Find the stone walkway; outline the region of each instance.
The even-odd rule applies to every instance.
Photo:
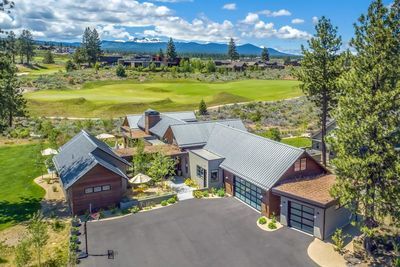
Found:
[[[193,192],[194,188],[187,186],[184,182],[184,178],[182,177],[174,177],[176,178],[172,181],[169,181],[169,185],[173,191],[177,192],[177,194],[179,201],[190,199],[194,198],[193,197],[192,190]]]

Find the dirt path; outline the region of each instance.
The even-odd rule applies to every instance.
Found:
[[[61,218],[69,217],[69,209],[67,204],[65,200],[65,197],[60,185],[58,177],[52,178],[51,174],[45,174],[47,175],[40,176],[34,179],[34,182],[43,188],[46,192],[45,196],[41,202],[41,210],[45,217],[50,217],[55,216]]]

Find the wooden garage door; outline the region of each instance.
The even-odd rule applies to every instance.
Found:
[[[308,233],[313,234],[314,224],[314,209],[308,206],[302,205],[298,203],[291,201],[289,203],[289,226],[300,230]]]

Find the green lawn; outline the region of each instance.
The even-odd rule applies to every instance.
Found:
[[[39,91],[26,94],[30,111],[33,115],[72,116],[96,116],[100,117],[119,116],[129,113],[139,113],[150,107],[163,111],[196,109],[201,99],[205,100],[208,106],[257,100],[261,101],[278,100],[299,96],[301,92],[298,86],[299,82],[286,80],[245,80],[230,82],[207,83],[187,80],[183,81],[150,82],[140,83],[136,81],[124,80],[120,81],[103,81],[86,83],[82,89],[68,90],[51,90]]]
[[[64,65],[60,63],[60,64],[56,62],[55,64],[49,64],[37,63],[28,67],[29,66],[23,65],[17,65],[18,70],[18,74],[19,73],[23,75],[35,76],[40,75],[51,74],[60,71],[64,71],[65,69]]]
[[[0,231],[15,224],[16,223],[27,220],[31,214],[40,208],[40,201],[46,192],[39,186],[34,183],[33,179],[40,175],[40,171],[35,166],[38,150],[36,145],[17,145],[13,146],[4,146],[0,147],[0,167],[1,171],[0,178]]]
[[[311,147],[311,139],[307,137],[293,137],[289,138],[284,138],[280,141],[283,143],[296,147],[304,148],[307,147]]]

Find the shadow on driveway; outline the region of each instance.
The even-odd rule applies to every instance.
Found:
[[[223,199],[194,199],[183,201],[171,206],[156,210],[141,213],[114,220],[88,223],[89,254],[103,254],[110,250],[115,250],[115,257],[112,261],[103,256],[92,256],[82,261],[81,266],[129,266],[152,267],[200,267],[223,266],[236,267],[259,266],[278,267],[295,266],[316,266],[307,255],[307,247],[314,238],[284,227],[274,232],[267,232],[257,228],[256,221],[260,214],[233,198],[225,198]]]

